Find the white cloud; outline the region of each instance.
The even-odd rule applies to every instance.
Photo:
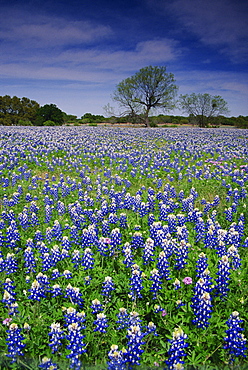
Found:
[[[98,42],[103,39],[112,35],[112,29],[108,26],[96,24],[90,21],[69,21],[63,18],[40,15],[34,16],[31,17],[27,12],[20,10],[17,17],[11,16],[11,22],[8,14],[9,10],[6,10],[6,17],[4,10],[1,15],[0,36],[4,42],[5,46],[8,42],[12,45],[19,45],[26,50],[31,48],[40,49],[50,47],[54,47],[72,45],[79,45],[88,44],[96,41]]]
[[[198,0],[174,0],[168,3],[162,0],[157,3],[164,11],[166,15],[169,9],[169,11],[182,26],[182,30],[192,32],[199,37],[203,44],[218,47],[220,52],[226,55],[234,62],[241,62],[248,59],[248,26],[247,22],[248,12],[248,5],[247,1],[225,0],[206,0],[202,1]]]

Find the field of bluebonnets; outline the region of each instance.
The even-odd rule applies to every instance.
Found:
[[[156,129],[82,127],[38,128],[0,127],[0,300],[0,335],[1,369],[79,369],[89,365],[112,370],[134,368],[139,365],[152,368],[158,366],[165,369],[205,369],[244,368],[248,363],[246,356],[247,352],[248,288],[247,267],[248,257],[247,197],[248,175],[248,131],[233,129],[162,128]]]

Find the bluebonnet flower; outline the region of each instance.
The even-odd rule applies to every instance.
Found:
[[[34,272],[35,272],[36,262],[33,251],[31,247],[27,247],[24,251],[23,255],[24,259],[24,265],[27,270],[27,273]]]
[[[58,220],[55,220],[52,228],[53,238],[56,240],[61,241],[62,239],[62,228]]]
[[[71,242],[77,245],[81,244],[80,243],[80,237],[78,228],[74,225],[72,227],[71,225],[70,232],[70,238]],[[62,238],[62,242],[63,244],[64,237]],[[68,237],[66,237],[67,239],[68,241]]]
[[[58,245],[54,245],[51,249],[51,261],[53,266],[56,266],[57,262],[59,262],[61,259],[61,255]]]
[[[233,245],[237,246],[235,247],[240,247],[241,243],[241,236],[237,230],[236,231],[234,227],[232,227],[229,229],[228,236],[228,244]]]
[[[60,215],[62,215],[66,213],[66,208],[65,204],[61,201],[58,201],[57,204],[57,210]]]
[[[225,209],[224,212],[226,216],[226,220],[230,222],[234,221],[233,220],[233,211],[232,207],[229,207]]]
[[[143,289],[142,280],[142,273],[139,266],[136,264],[135,263],[132,267],[132,270],[130,280],[130,293],[133,301],[134,300],[137,298],[142,298],[141,290]]]
[[[195,240],[196,238],[196,242],[198,242],[203,239],[205,238],[205,223],[202,217],[198,217],[195,224],[195,228],[194,228],[196,233]]]
[[[148,238],[145,243],[144,245],[143,252],[143,257],[142,255],[143,260],[143,264],[146,265],[150,262],[154,261],[154,253],[155,247],[153,239],[149,238]]]
[[[57,370],[58,368],[56,364],[52,362],[50,358],[46,357],[45,356],[42,360],[41,364],[39,364],[39,368],[41,368],[47,370]]]
[[[157,295],[160,289],[162,289],[162,282],[160,277],[159,272],[157,269],[153,269],[151,272],[151,275],[149,279],[150,280],[152,281],[152,287],[151,285],[150,290],[153,294],[153,299],[156,299],[157,297]]]
[[[62,275],[60,276],[63,276],[67,279],[71,279],[72,278],[72,274],[71,271],[67,270],[64,270]]]
[[[125,349],[119,350],[117,345],[113,345],[112,344],[111,349],[108,354],[110,361],[107,362],[108,368],[106,369],[111,370],[126,370],[125,362],[126,364],[126,362],[123,355],[124,353],[125,355],[126,351]]]
[[[45,253],[39,257],[42,259],[42,271],[46,271],[50,269],[53,265],[54,266],[52,262],[51,255],[48,253]]]
[[[62,295],[63,293],[63,292],[59,284],[56,284],[52,286],[52,291],[51,289],[52,297],[56,297]]]
[[[230,357],[230,363],[232,363],[238,356],[246,357],[247,346],[246,345],[247,340],[242,333],[241,333],[244,329],[240,327],[240,325],[243,321],[243,320],[239,318],[239,312],[235,311],[233,311],[226,323],[228,327],[229,328],[225,331],[227,335],[224,339],[225,343],[223,348],[227,350]]]
[[[65,298],[69,298],[71,302],[71,303],[76,304],[80,306],[84,305],[83,304],[82,293],[81,293],[79,288],[75,287],[72,287],[71,284],[68,284],[65,290],[66,294],[65,293]]]
[[[193,302],[191,306],[193,310],[195,317],[192,321],[196,326],[204,329],[208,327],[209,325],[209,318],[210,320],[212,310],[211,309],[212,305],[211,302],[211,298],[208,287],[205,280],[201,278],[197,281],[195,288],[194,289],[195,294],[192,298],[192,302]]]
[[[157,332],[155,331],[157,330],[156,326],[153,322],[149,322],[147,326],[146,325],[146,330],[145,335],[147,335],[153,333],[154,336],[158,336]]]
[[[52,215],[52,208],[48,203],[45,207],[45,221],[43,222],[48,223],[51,221]]]
[[[35,245],[33,239],[29,238],[28,238],[26,242],[26,246],[27,248],[30,247],[32,249],[36,248],[35,247]]]
[[[33,212],[31,215],[30,221],[30,225],[33,226],[37,226],[39,225],[39,221],[37,216],[36,213]]]
[[[21,342],[25,339],[24,338],[21,334],[21,329],[19,329],[17,324],[16,323],[12,323],[11,325],[10,323],[9,329],[6,331],[8,335],[6,341],[8,348],[8,353],[5,355],[10,358],[11,358],[11,363],[15,363],[17,361],[17,357],[23,355],[22,349],[25,347],[25,344]]]
[[[61,275],[58,269],[55,269],[52,271],[51,280],[54,280],[60,277]]]
[[[102,235],[105,237],[109,237],[110,235],[110,228],[108,220],[103,220],[102,223]]]
[[[74,266],[74,269],[77,269],[80,264],[81,264],[82,260],[82,256],[80,251],[78,250],[73,250],[71,260]]]
[[[34,239],[37,241],[41,241],[45,239],[45,238],[41,231],[40,230],[36,230],[34,235]]]
[[[185,241],[186,240],[181,240],[180,243],[177,243],[174,250],[175,255],[176,255],[174,268],[179,270],[180,269],[184,268],[187,263],[187,260],[189,249],[190,244]]]
[[[83,342],[83,340],[85,336],[81,333],[82,329],[80,323],[76,322],[69,325],[68,326],[68,334],[66,335],[66,339],[67,339],[69,343],[66,348],[70,350],[70,354],[66,356],[66,357],[70,359],[70,368],[78,370],[80,370],[81,366],[80,355],[85,352],[86,352],[85,345]]]
[[[171,279],[170,276],[169,264],[164,251],[162,251],[159,253],[159,257],[157,259],[158,261],[156,266],[159,272],[160,278],[163,279],[169,280]]]
[[[109,246],[111,242],[111,239],[106,237],[100,237],[97,244],[98,252],[99,250],[100,255],[105,256],[107,256],[109,253]]]
[[[99,300],[98,299],[94,299],[92,302],[92,305],[90,307],[92,310],[92,314],[99,313],[97,312],[103,311],[103,307]]]
[[[127,215],[125,213],[121,213],[119,217],[120,227],[126,229],[128,228],[127,221]]]
[[[109,223],[112,224],[116,224],[118,222],[118,218],[116,214],[117,213],[110,213],[108,219]]]
[[[177,290],[181,288],[181,284],[179,280],[179,279],[176,278],[174,282],[173,283],[174,289]]]
[[[34,280],[32,284],[31,289],[27,290],[31,293],[28,298],[34,300],[40,301],[41,298],[46,296],[44,288],[37,280]]]
[[[169,228],[169,232],[171,233],[176,232],[177,222],[176,216],[173,214],[168,214],[167,219]]]
[[[218,264],[218,269],[216,283],[217,283],[215,287],[216,291],[216,295],[220,296],[222,299],[226,297],[229,290],[228,286],[230,278],[230,265],[228,257],[224,255],[219,261]]]
[[[96,325],[95,329],[94,330],[94,331],[98,331],[102,333],[106,333],[106,329],[108,326],[108,321],[105,314],[104,313],[101,313],[97,314],[97,317],[95,321],[94,320],[94,325]]]
[[[64,338],[64,332],[61,328],[59,323],[53,322],[50,327],[51,331],[47,334],[50,336],[50,341],[49,345],[51,348],[53,353],[57,352],[59,348],[62,344],[61,340]]]
[[[185,342],[185,339],[187,339],[187,335],[185,334],[181,328],[179,328],[174,330],[172,340],[169,340],[170,343],[170,347],[168,352],[169,358],[165,361],[168,366],[168,370],[182,370],[185,368],[183,367],[184,361],[184,357],[187,356],[185,349],[188,345],[189,344]]]
[[[122,240],[122,236],[120,231],[119,228],[116,228],[112,230],[110,234],[111,243],[111,247],[114,251],[120,244],[121,246]]]
[[[61,245],[64,250],[69,251],[71,248],[72,247],[71,242],[68,237],[69,236],[63,236],[62,239]]]
[[[84,266],[84,270],[92,269],[94,264],[93,252],[92,251],[90,248],[86,248],[84,251],[84,253],[82,257],[82,263],[81,261],[83,268]]]
[[[85,284],[86,286],[90,284],[90,282],[92,279],[93,278],[89,275],[84,277]]]
[[[126,266],[127,267],[131,267],[133,264],[133,256],[131,246],[129,242],[126,242],[123,247],[123,253],[125,258],[123,262]]]
[[[145,335],[141,330],[141,326],[137,324],[138,325],[130,325],[127,332],[128,343],[127,344],[127,350],[125,354],[125,358],[126,362],[130,367],[134,365],[140,365],[140,362],[141,354],[145,351],[140,347],[145,344],[144,340],[143,339]]]
[[[108,297],[112,294],[111,293],[115,288],[114,289],[114,284],[112,278],[113,277],[108,276],[106,277],[105,278],[104,283],[102,285],[102,289],[101,294],[106,297]]]
[[[5,260],[5,270],[7,275],[12,274],[10,273],[15,273],[18,269],[18,265],[17,260],[14,253],[8,253]]]
[[[65,313],[64,312],[64,316],[66,323],[67,327],[69,324],[76,323],[80,323],[82,329],[85,329],[85,326],[81,324],[84,323],[86,320],[86,316],[84,311],[78,312],[77,312],[75,308],[71,307],[67,308],[63,307],[62,309]]]
[[[119,310],[119,313],[117,315],[118,320],[115,322],[119,324],[120,325],[116,328],[119,330],[125,328],[127,328],[129,324],[130,318],[129,320],[129,315],[127,311],[128,310],[123,307],[122,306]]]
[[[227,252],[227,256],[230,261],[231,261],[231,265],[232,269],[236,270],[240,268],[241,266],[241,260],[240,256],[238,252],[238,250],[233,244],[232,246],[228,248]]]
[[[148,223],[149,227],[155,222],[155,218],[154,213],[153,215],[152,213],[148,215]]]
[[[208,260],[206,256],[202,251],[199,255],[198,260],[196,262],[196,272],[197,272],[196,276],[197,278],[201,278],[203,274],[203,273],[208,267]]]
[[[132,248],[135,249],[142,248],[144,245],[144,239],[141,232],[137,231],[133,234],[133,235],[131,239],[131,242],[130,243]]]
[[[3,302],[1,303],[5,303],[5,307],[7,307],[9,312],[9,314],[14,314],[13,310],[11,308],[13,304],[13,302],[14,304],[16,300],[15,297],[15,293],[13,291],[11,292],[7,290],[4,290],[4,292],[3,297],[1,301]]]

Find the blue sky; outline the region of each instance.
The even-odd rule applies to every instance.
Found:
[[[87,112],[95,114],[105,114],[103,107],[109,103],[118,114],[118,109],[111,99],[111,95],[119,82],[135,73],[141,68],[150,65],[167,66],[167,72],[174,74],[179,90],[179,94],[206,93],[213,95],[220,95],[227,101],[231,116],[248,115],[248,0],[104,0],[82,1],[75,0],[49,1],[32,0],[28,1],[0,0],[1,19],[0,28],[0,95],[23,96],[36,100],[41,105],[53,103],[68,114],[74,114],[80,117]],[[170,114],[183,114],[178,109]]]

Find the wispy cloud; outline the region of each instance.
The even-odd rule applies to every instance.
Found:
[[[159,6],[168,12],[168,9],[172,13],[180,24],[184,32],[191,32],[198,36],[203,44],[219,48],[219,51],[229,57],[233,62],[238,63],[248,60],[248,25],[247,21],[248,11],[248,5],[247,1],[241,0],[206,0],[202,1],[196,0],[173,0],[169,3],[162,0],[158,2]]]
[[[35,48],[36,49],[41,49],[49,47],[54,48],[61,47],[83,45],[102,41],[102,40],[111,36],[112,32],[111,28],[108,26],[96,24],[93,22],[88,20],[80,21],[69,21],[65,18],[59,17],[52,17],[48,15],[37,15],[35,18],[26,11],[20,9],[16,15],[9,16],[9,9],[7,8],[2,10],[1,14],[0,37],[5,45],[8,43],[17,44],[25,49]]]

